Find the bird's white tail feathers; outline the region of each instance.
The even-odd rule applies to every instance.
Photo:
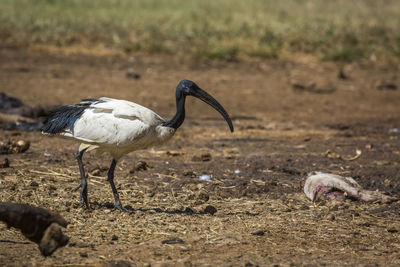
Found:
[[[83,151],[86,150],[84,151],[89,151],[99,148],[99,146],[90,144],[81,143],[79,147],[79,152]]]

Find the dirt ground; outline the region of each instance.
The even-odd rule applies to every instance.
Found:
[[[311,171],[323,171],[353,177],[366,189],[385,191],[394,196],[400,196],[400,89],[399,66],[381,65],[373,62],[361,64],[336,64],[317,61],[309,57],[299,55],[296,59],[271,61],[254,59],[228,63],[216,62],[207,64],[161,56],[99,56],[13,49],[0,49],[0,92],[20,98],[25,104],[46,107],[77,102],[81,99],[103,96],[126,99],[149,107],[168,120],[175,112],[174,89],[181,79],[193,80],[218,99],[231,115],[235,128],[233,135],[219,114],[199,100],[187,98],[187,119],[171,141],[162,147],[132,153],[121,159],[116,170],[116,182],[123,204],[132,208],[134,212],[126,214],[112,209],[113,197],[105,177],[111,160],[106,154],[97,159],[93,153],[85,153],[84,162],[89,175],[89,200],[94,210],[89,211],[79,207],[79,192],[72,191],[80,183],[78,167],[74,155],[78,144],[71,141],[43,136],[38,132],[0,130],[1,141],[28,140],[32,146],[25,153],[0,155],[0,161],[9,158],[10,168],[0,168],[0,201],[22,202],[58,211],[70,224],[64,232],[70,237],[70,243],[47,258],[41,256],[35,244],[29,242],[15,229],[8,230],[4,224],[0,225],[0,266],[167,266],[258,266],[326,265],[400,266],[400,203],[383,204],[349,201],[337,208],[311,202],[303,193],[301,183]],[[350,161],[329,155],[354,156],[359,148],[362,156]],[[210,175],[211,181],[201,181],[199,177],[204,174]]]

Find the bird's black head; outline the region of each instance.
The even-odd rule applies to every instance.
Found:
[[[198,86],[197,84],[192,81],[188,80],[181,80],[176,89],[176,93],[177,101],[181,98],[183,97],[183,99],[187,96],[193,96],[203,101],[211,106],[219,112],[227,122],[232,133],[234,130],[233,125],[231,120],[228,114],[219,102],[215,99],[209,94]]]
[[[188,80],[181,80],[178,85],[177,88],[176,93],[179,94],[177,93],[184,95],[184,96],[193,95],[193,93],[199,89],[200,89],[198,85],[192,81]]]

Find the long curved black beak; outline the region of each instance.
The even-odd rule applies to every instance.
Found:
[[[221,114],[228,124],[231,132],[234,132],[234,128],[231,120],[227,112],[226,111],[218,101],[205,91],[198,87],[196,89],[192,90],[190,90],[189,95],[191,95],[203,101],[211,106]]]

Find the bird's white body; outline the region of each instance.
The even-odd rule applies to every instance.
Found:
[[[187,96],[193,96],[203,101],[218,111],[227,122],[232,133],[234,129],[232,122],[228,114],[218,101],[190,80],[181,80],[177,86],[175,95],[176,99],[176,112],[173,118],[167,121],[151,110],[135,103],[123,100],[109,98],[87,99],[78,104],[57,107],[49,116],[42,128],[43,134],[55,135],[79,141],[81,144],[76,154],[81,178],[81,192],[80,197],[81,205],[85,202],[86,208],[90,207],[87,195],[88,189],[87,181],[82,160],[84,151],[95,150],[99,153],[108,152],[113,158],[107,175],[115,200],[115,207],[122,211],[129,211],[122,206],[114,181],[114,173],[117,162],[123,155],[133,151],[163,144],[170,139],[182,124],[185,118],[185,100]]]
[[[162,125],[165,121],[163,118],[151,110],[138,104],[128,101],[102,97],[99,102],[92,103],[75,122],[72,128],[67,128],[62,132],[58,134],[64,137],[73,139],[81,142],[80,150],[91,150],[96,149],[98,153],[108,152],[117,160],[124,155],[135,150],[143,149],[162,144],[167,141],[175,134],[175,128],[167,127]]]

